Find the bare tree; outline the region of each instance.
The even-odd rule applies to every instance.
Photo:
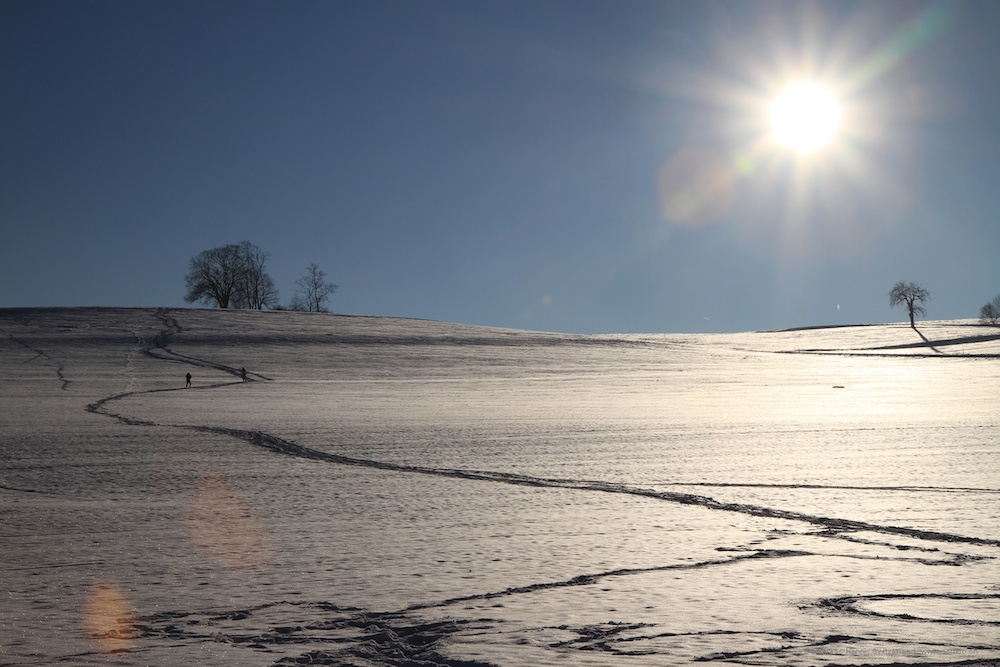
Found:
[[[981,308],[980,315],[980,323],[986,325],[996,325],[1000,324],[1000,294],[999,294]]]
[[[326,303],[331,295],[337,290],[338,286],[334,284],[326,282],[326,274],[314,262],[306,267],[307,274],[296,281],[297,288],[296,293],[293,297],[290,308],[296,310],[314,312],[329,312]]]
[[[266,307],[273,307],[277,302],[278,293],[273,281],[265,269],[266,262],[271,254],[245,240],[240,245],[240,253],[242,264],[238,294],[239,300],[238,307],[260,310]]]
[[[930,298],[929,292],[914,282],[906,282],[900,281],[894,285],[889,294],[891,308],[901,304],[905,304],[908,310],[911,327],[915,328],[914,315],[925,316],[926,312],[922,304]]]
[[[185,300],[190,303],[201,301],[207,304],[214,304],[221,308],[229,308],[237,293],[240,272],[239,245],[231,244],[201,252],[190,260],[188,273],[185,278],[187,290]]]
[[[190,303],[199,301],[222,308],[260,308],[272,306],[277,300],[277,291],[271,278],[265,271],[265,264],[269,254],[253,244],[245,241],[239,244],[230,244],[204,251],[190,260],[189,269],[185,279],[187,289],[185,300]]]

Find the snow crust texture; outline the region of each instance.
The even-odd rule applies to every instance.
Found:
[[[740,665],[1000,665],[1000,330],[965,321],[807,329],[739,334],[581,336],[484,328],[415,320],[276,312],[81,308],[0,309],[0,665],[311,665],[438,667]]]

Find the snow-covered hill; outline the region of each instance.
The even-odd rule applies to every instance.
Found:
[[[10,594],[0,600],[0,664],[177,664],[476,665],[853,664],[994,664],[1000,657],[1000,568],[1000,329],[957,321],[699,335],[650,334],[585,336],[485,328],[418,320],[283,312],[76,308],[0,310],[0,570]]]

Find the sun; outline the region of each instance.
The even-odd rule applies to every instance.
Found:
[[[771,104],[769,116],[774,138],[777,142],[792,149],[801,154],[811,153],[829,144],[836,135],[839,128],[842,114],[840,105],[831,89],[821,84],[808,82],[798,82],[787,86]]]

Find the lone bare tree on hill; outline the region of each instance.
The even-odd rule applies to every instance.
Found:
[[[326,281],[326,273],[319,268],[314,262],[306,267],[307,274],[296,281],[297,289],[290,306],[292,310],[315,312],[329,312],[326,303],[331,295],[337,290],[338,286]]]
[[[914,315],[925,316],[926,312],[922,304],[930,298],[929,292],[914,282],[906,282],[900,281],[895,284],[889,294],[890,303],[890,307],[894,307],[901,304],[905,304],[908,310],[911,327],[915,329]]]
[[[245,241],[239,244],[230,244],[203,251],[190,260],[188,273],[185,278],[186,288],[185,300],[190,303],[199,301],[225,309],[232,307],[261,309],[275,305],[277,301],[277,291],[271,278],[265,271],[265,264],[269,254],[250,242]]]

